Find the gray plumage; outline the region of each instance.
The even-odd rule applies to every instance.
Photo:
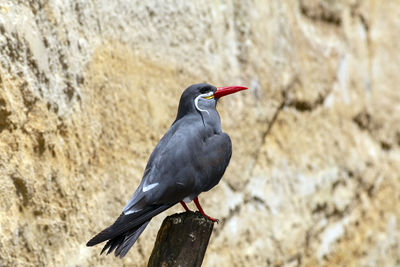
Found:
[[[86,246],[92,246],[108,240],[101,253],[108,249],[107,254],[115,250],[115,255],[122,258],[133,245],[153,217],[183,200],[192,200],[200,194],[213,188],[221,179],[230,160],[232,151],[231,141],[228,135],[222,132],[220,118],[216,109],[217,99],[212,98],[208,99],[203,95],[212,95],[217,91],[216,87],[206,84],[197,84],[191,86],[184,91],[181,97],[176,119],[169,129],[156,146],[149,159],[141,182],[137,189],[124,208],[119,218],[109,227],[105,229],[90,240]]]

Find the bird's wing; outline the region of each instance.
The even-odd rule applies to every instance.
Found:
[[[161,159],[165,157],[165,151],[170,143],[174,143],[174,139],[178,139],[176,132],[179,127],[172,126],[167,132],[161,139],[155,148],[150,156],[147,164],[140,184],[124,208],[123,211],[124,214],[128,214],[133,213],[139,211],[149,205],[155,204],[154,191],[155,187],[159,185],[162,179],[164,171],[158,170],[162,164],[160,164]]]
[[[207,132],[202,122],[197,118],[189,118],[181,122],[176,122],[159,142],[150,157],[143,177],[141,183],[125,207],[123,211],[126,214],[137,212],[146,207],[152,205],[174,204],[189,196],[196,196],[202,192],[207,191],[213,187],[219,182],[227,167],[231,156],[232,150],[231,141],[228,135],[222,132],[218,133]]]
[[[139,186],[123,210],[124,213],[127,214],[139,211],[149,205],[162,204],[175,204],[181,200],[186,196],[185,192],[193,186],[194,182],[194,177],[189,177],[189,179],[185,179],[185,174],[194,172],[192,154],[197,152],[192,149],[199,150],[200,145],[193,142],[195,138],[186,127],[179,127],[179,124],[174,124],[158,144],[151,155],[146,168],[145,173]]]

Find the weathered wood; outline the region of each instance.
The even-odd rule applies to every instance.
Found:
[[[157,237],[151,256],[149,260],[148,267],[157,267],[161,266],[165,267],[170,266],[192,266],[194,267],[201,266],[213,228],[213,222],[205,218],[197,212],[185,212],[168,216],[163,222],[158,233]]]

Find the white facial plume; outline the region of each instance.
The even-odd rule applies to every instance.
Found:
[[[194,99],[196,109],[201,112],[205,112],[209,115],[210,115],[208,111],[204,109],[199,108],[198,103],[201,98],[209,97],[213,95],[215,93],[213,92],[207,92],[209,93],[201,94],[195,98],[195,101]]]

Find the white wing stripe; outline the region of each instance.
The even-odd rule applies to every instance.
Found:
[[[150,190],[157,186],[158,186],[159,183],[152,183],[154,184],[150,184],[148,185],[143,187],[142,191],[145,192]]]

